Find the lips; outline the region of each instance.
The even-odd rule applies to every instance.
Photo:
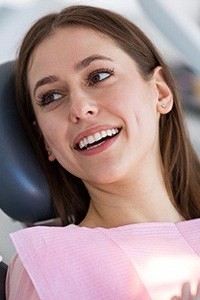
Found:
[[[114,128],[107,129],[101,130],[99,130],[82,138],[76,143],[74,148],[77,150],[81,151],[89,149],[96,147],[104,142],[104,141],[112,138],[118,134],[120,134],[119,133],[121,129],[116,127]]]

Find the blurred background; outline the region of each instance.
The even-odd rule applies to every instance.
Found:
[[[23,36],[34,21],[46,13],[58,11],[66,6],[76,4],[87,4],[111,9],[123,15],[139,26],[150,38],[160,51],[171,68],[177,82],[186,113],[186,120],[190,136],[196,150],[200,155],[200,136],[199,132],[200,118],[200,0],[194,0],[187,1],[177,0],[160,0],[155,1],[151,0],[90,0],[86,1],[60,0],[55,1],[45,0],[0,0],[0,64],[15,59],[20,42]],[[3,256],[3,260],[8,263],[11,257],[15,253],[9,237],[9,233],[24,227],[24,225],[11,219],[0,210],[0,255]]]

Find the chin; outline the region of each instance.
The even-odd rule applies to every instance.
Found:
[[[94,185],[111,185],[116,184],[122,182],[123,182],[126,177],[126,173],[125,172],[113,171],[107,169],[105,172],[98,173],[93,174],[90,178],[91,179],[86,181],[89,182]]]

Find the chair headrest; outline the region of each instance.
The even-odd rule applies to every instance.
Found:
[[[50,191],[45,177],[37,160],[30,142],[25,132],[16,108],[14,87],[15,85],[14,62],[10,62],[0,65],[0,207],[7,215],[16,220],[27,223],[33,223],[39,221],[46,220],[52,217],[52,205]]]

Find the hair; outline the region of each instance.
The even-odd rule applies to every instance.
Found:
[[[34,128],[33,124],[35,117],[28,88],[27,75],[29,63],[33,53],[40,44],[43,41],[55,33],[58,29],[70,26],[83,26],[104,34],[108,36],[124,51],[135,61],[139,71],[146,80],[150,79],[156,66],[161,66],[167,83],[173,95],[174,104],[172,110],[167,114],[161,115],[159,123],[159,139],[161,159],[163,168],[163,176],[168,193],[172,202],[179,212],[186,220],[199,217],[200,215],[200,205],[199,201],[200,189],[200,163],[189,140],[185,126],[183,113],[180,101],[178,97],[174,81],[168,67],[152,43],[138,27],[120,15],[105,9],[88,6],[81,5],[67,7],[60,12],[49,14],[39,19],[31,28],[23,39],[16,64],[16,88],[17,106],[25,128],[32,143],[39,161],[47,178],[56,212],[61,219],[63,226],[73,222],[77,224],[81,222],[85,216],[89,207],[90,197],[82,181],[68,172],[56,161],[50,163],[48,160],[42,136],[40,132]]]

